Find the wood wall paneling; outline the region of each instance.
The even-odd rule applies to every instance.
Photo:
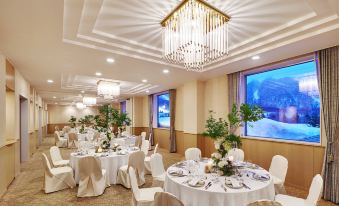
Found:
[[[55,130],[55,127],[58,126],[60,130],[62,130],[64,126],[68,126],[71,124],[67,123],[62,123],[58,124],[47,124],[47,134],[49,135],[54,134]]]
[[[1,174],[0,177],[0,197],[3,195],[9,185],[13,180],[15,175],[15,143],[13,143],[0,147],[0,168],[2,168]]]
[[[142,131],[143,132],[146,132],[146,139],[150,138],[149,137],[149,132],[148,127],[132,127],[131,130],[132,130],[132,134],[135,135],[140,135]]]

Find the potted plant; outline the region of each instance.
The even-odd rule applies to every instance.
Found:
[[[71,116],[69,121],[68,122],[70,123],[70,127],[73,128],[77,127],[76,126],[76,119],[77,121],[76,117],[72,116]]]
[[[128,114],[123,112],[119,112],[119,111],[115,109],[112,114],[113,114],[113,120],[112,122],[114,126],[118,128],[118,137],[125,129],[125,127],[130,125],[131,121],[131,120],[128,116]]]
[[[263,110],[259,107],[255,105],[241,104],[239,107],[235,104],[233,104],[231,112],[227,116],[227,121],[222,118],[217,119],[213,117],[214,112],[210,110],[210,114],[206,122],[205,128],[206,129],[203,135],[212,138],[214,141],[216,152],[212,154],[213,166],[217,170],[220,175],[231,176],[234,172],[232,164],[232,159],[226,158],[228,151],[233,147],[241,147],[241,140],[240,136],[235,132],[246,123],[255,122],[263,118]]]

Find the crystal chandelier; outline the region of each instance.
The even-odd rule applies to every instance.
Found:
[[[86,105],[95,105],[96,103],[96,98],[94,97],[83,97],[83,104]]]
[[[102,96],[104,99],[108,99],[111,100],[120,95],[120,84],[117,82],[110,81],[104,80],[99,80],[97,84],[97,92],[98,96]]]
[[[222,57],[228,53],[228,23],[230,17],[202,0],[183,0],[161,23],[163,30],[163,55],[165,59],[171,63],[179,64],[183,64],[187,70],[194,71],[202,71],[203,66]]]

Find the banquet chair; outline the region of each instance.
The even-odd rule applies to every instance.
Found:
[[[104,193],[104,191],[107,185],[106,182],[106,171],[103,169],[101,169],[101,164],[100,160],[92,156],[88,156],[86,157],[80,158],[79,163],[80,178],[79,182],[79,186],[77,194],[78,197],[83,197],[98,196]]]
[[[284,157],[280,155],[275,155],[272,159],[271,166],[270,164],[269,172],[272,176],[273,181],[275,188],[276,194],[281,193],[286,193],[285,191],[284,184],[287,172],[288,166],[288,160]]]
[[[135,139],[135,147],[139,147],[140,149],[142,142],[142,137],[140,136],[136,136]]]
[[[138,184],[140,186],[144,184],[145,183],[144,170],[144,159],[145,157],[144,152],[140,151],[136,151],[138,152],[134,152],[129,155],[128,164],[128,165],[121,166],[118,171],[117,182],[117,183],[122,185],[127,188],[131,188],[130,178],[129,177],[128,172],[130,167],[133,167],[135,170],[137,174]]]
[[[64,166],[69,165],[69,160],[66,160],[62,159],[60,151],[58,147],[54,146],[53,145],[50,149],[50,154],[53,166],[56,167]]]
[[[153,179],[153,186],[160,186],[162,187],[164,183],[165,179],[166,172],[165,172],[162,155],[158,153],[156,153],[152,155],[150,159],[151,172]]]
[[[72,132],[73,133],[68,133],[68,148],[73,148],[73,149],[78,147],[78,138],[76,134]]]
[[[60,131],[60,130],[58,126],[55,126],[55,131]]]
[[[57,131],[54,132],[55,141],[55,145],[58,147],[67,147],[67,139],[63,138],[60,137],[60,133]]]
[[[100,138],[100,133],[96,131],[95,131],[93,135],[93,139],[91,140],[95,141],[98,141]]]
[[[229,151],[228,152],[227,158],[228,157],[233,156],[235,162],[236,161],[244,161],[244,151],[242,149],[234,148]]]
[[[275,200],[284,206],[316,206],[321,194],[323,186],[323,180],[320,174],[318,174],[313,178],[309,191],[309,193],[306,199],[299,198],[281,194],[276,195]]]
[[[146,140],[146,132],[141,132],[142,141]]]
[[[76,186],[76,184],[73,175],[73,171],[71,167],[65,166],[66,167],[51,168],[50,162],[49,161],[47,157],[43,152],[42,155],[42,159],[44,170],[44,189],[45,193],[49,193],[61,190],[68,188],[72,188]]]
[[[154,197],[155,193],[159,192],[163,192],[163,189],[159,187],[143,188],[140,189],[138,186],[136,171],[133,167],[129,167],[129,176],[131,184],[132,190],[132,206],[151,206],[153,205]]]
[[[199,161],[201,158],[201,150],[198,148],[188,148],[187,150],[186,148],[185,155],[185,159],[188,160],[194,160]]]
[[[184,205],[178,198],[171,194],[166,192],[156,192],[154,198],[154,205],[152,206],[184,206]]]
[[[144,161],[145,165],[145,171],[147,174],[151,174],[150,158],[150,156],[146,156]],[[154,149],[153,154],[157,153],[158,149],[158,145],[157,143]]]
[[[147,154],[148,156],[149,147],[150,143],[149,140],[143,140],[141,146],[141,151],[143,151],[146,157]]]
[[[121,136],[126,137],[130,136],[129,132],[125,131],[124,130],[121,134]]]

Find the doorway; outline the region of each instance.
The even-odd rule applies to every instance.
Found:
[[[29,110],[29,106],[27,98],[20,96],[20,161],[23,162],[28,161],[29,159],[29,139],[28,128],[28,124],[29,116],[28,118]]]

